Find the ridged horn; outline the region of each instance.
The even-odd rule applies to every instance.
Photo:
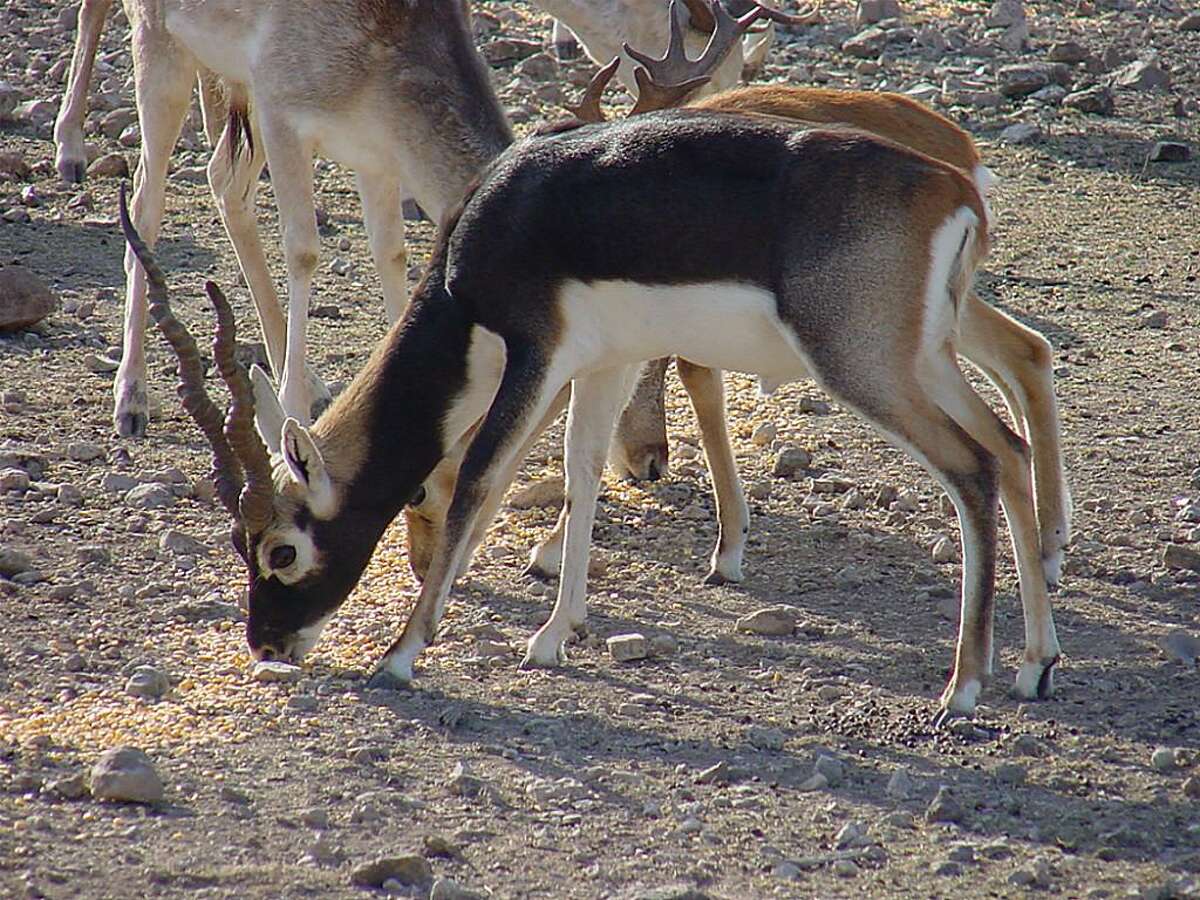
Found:
[[[274,492],[269,454],[254,426],[254,403],[251,383],[244,367],[236,360],[236,324],[230,304],[218,285],[209,280],[204,286],[216,314],[216,330],[213,343],[213,355],[217,368],[231,395],[231,404],[224,423],[224,435],[245,470],[246,482],[241,491],[238,506],[246,531],[252,534],[259,532],[271,521]]]

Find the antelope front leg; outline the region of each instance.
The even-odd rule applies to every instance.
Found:
[[[263,139],[279,212],[288,280],[288,308],[285,356],[280,388],[280,402],[285,413],[303,424],[311,422],[315,396],[306,373],[306,332],[313,277],[319,259],[319,238],[316,227],[313,191],[312,153],[287,122],[276,116],[265,115],[261,117]],[[269,109],[269,104],[262,103],[259,109]]]
[[[567,378],[549,372],[540,346],[506,346],[505,372],[490,408],[466,453],[445,524],[438,537],[430,566],[419,592],[417,602],[399,639],[386,652],[368,685],[387,688],[412,681],[415,658],[433,641],[454,579],[461,566],[480,509],[537,423],[542,419]]]
[[[586,591],[589,550],[600,481],[616,415],[632,389],[638,370],[636,365],[603,370],[578,377],[573,382],[565,445],[566,494],[564,506],[565,536],[558,597],[550,618],[529,641],[522,667],[558,665],[565,660],[565,642],[574,629],[581,627],[586,619]]]
[[[135,227],[151,249],[156,242],[164,211],[164,187],[171,152],[180,132],[189,105],[194,71],[185,52],[174,46],[167,36],[140,23],[135,28],[132,40],[134,49],[136,97],[142,137],[141,153],[134,178],[131,217]],[[121,437],[144,437],[148,423],[149,406],[145,378],[145,337],[147,314],[145,273],[131,250],[127,248],[125,255],[126,291],[122,358],[114,383],[114,428]]]
[[[707,463],[714,486],[719,526],[718,540],[711,557],[710,571],[704,580],[705,584],[716,585],[743,580],[742,563],[749,525],[749,513],[734,457],[727,426],[723,384],[720,371],[695,365],[679,358],[676,365],[681,381],[688,393],[699,424]]]
[[[54,131],[56,169],[63,181],[70,183],[83,182],[86,173],[87,161],[82,128],[87,109],[87,100],[97,47],[112,0],[83,0],[78,12],[76,37],[67,85],[56,121]]]
[[[401,202],[401,185],[396,179],[371,175],[359,174],[356,180],[364,212],[364,220],[372,253],[382,286],[385,312],[389,324],[395,323],[401,316],[407,303],[407,260],[405,242],[405,228]]]

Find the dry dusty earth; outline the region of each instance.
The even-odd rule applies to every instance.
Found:
[[[879,60],[860,61],[840,49],[856,30],[845,2],[828,4],[825,25],[786,36],[765,75],[849,86],[915,88],[972,129],[999,176],[997,246],[980,279],[985,296],[1043,331],[1053,341],[1077,527],[1064,584],[1054,597],[1064,654],[1054,700],[1029,705],[1007,695],[1023,636],[1011,558],[1002,559],[998,630],[1001,669],[974,721],[936,732],[929,723],[952,656],[958,564],[933,561],[931,547],[957,528],[929,477],[808,385],[759,399],[749,378],[731,377],[736,452],[755,499],[745,584],[700,587],[716,526],[693,421],[678,388],[670,396],[673,472],[655,485],[606,484],[595,537],[606,570],[592,580],[590,633],[560,672],[519,672],[517,649],[549,611],[548,587],[520,575],[527,547],[553,523],[553,509],[507,510],[452,600],[442,641],[425,656],[414,691],[366,691],[364,674],[398,631],[414,594],[397,525],[295,684],[251,681],[237,603],[242,582],[220,509],[204,499],[205,449],[173,397],[170,359],[155,336],[148,354],[156,410],[145,441],[116,441],[110,430],[110,358],[120,338],[121,242],[115,227],[116,177],[57,184],[49,134],[74,28],[63,4],[9,0],[0,11],[0,75],[24,106],[0,126],[0,150],[20,153],[33,172],[0,177],[0,265],[25,264],[53,286],[63,308],[34,330],[0,336],[0,469],[23,468],[0,498],[0,544],[28,555],[31,571],[0,581],[0,893],[9,896],[360,897],[350,872],[376,857],[420,854],[431,864],[436,897],[1002,896],[1038,891],[1069,897],[1200,896],[1200,687],[1192,656],[1200,629],[1200,572],[1165,565],[1165,547],[1200,548],[1200,162],[1146,162],[1154,141],[1171,137],[1199,148],[1200,38],[1173,3],[1045,4],[1030,9],[1030,50],[1002,51],[980,5],[910,6]],[[351,378],[384,326],[351,177],[321,163],[317,183],[327,225],[310,343],[325,378]],[[190,122],[175,161],[161,251],[183,319],[207,328],[199,284],[209,276],[235,288],[244,336],[255,332],[247,298],[203,181],[204,139]],[[1073,38],[1092,55],[1068,69],[1072,89],[1107,83],[1140,54],[1156,51],[1169,86],[1116,90],[1112,116],[1064,109],[1060,90],[1025,99],[995,98],[999,67],[1046,60],[1050,44]],[[125,21],[117,14],[104,38],[88,135],[98,152],[137,152],[120,115],[132,102]],[[149,807],[94,801],[80,781],[105,748],[142,747],[165,782],[165,799]],[[516,72],[511,61],[494,66],[507,105],[521,126],[549,113],[561,92],[548,58]],[[546,20],[523,3],[481,3],[483,35],[544,40]],[[778,639],[735,632],[737,617],[779,602],[799,608],[796,634]],[[633,630],[658,639],[662,654],[634,664],[612,661],[602,639]],[[815,470],[793,480],[772,477],[773,457],[788,443],[810,449]],[[147,664],[170,679],[166,695],[149,700],[126,691],[132,670]],[[557,442],[545,441],[521,477],[535,481],[559,470]],[[282,273],[268,182],[258,205],[276,271]],[[1041,135],[1018,145],[998,137],[1013,122],[1037,125]],[[398,879],[387,889],[424,898],[432,888]],[[428,253],[429,228],[415,228],[413,262]],[[840,494],[813,494],[813,474],[835,482]],[[778,428],[773,446],[749,439],[765,423]],[[901,497],[883,508],[874,501],[889,486]]]

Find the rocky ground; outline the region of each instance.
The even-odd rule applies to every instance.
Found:
[[[554,522],[552,508],[508,509],[450,604],[443,641],[426,655],[414,691],[366,691],[363,675],[398,631],[413,596],[399,526],[389,533],[363,581],[296,680],[255,681],[242,645],[240,569],[205,481],[206,453],[174,397],[170,362],[158,339],[149,348],[154,415],[145,441],[117,441],[110,432],[111,376],[119,346],[123,281],[114,194],[138,143],[124,18],[113,16],[101,47],[87,132],[98,162],[82,187],[57,183],[49,132],[70,56],[74,6],[12,0],[0,19],[0,278],[24,265],[49,286],[54,312],[39,325],[0,334],[0,890],[10,896],[359,896],[370,890],[417,897],[1005,896],[1037,891],[1071,897],[1200,896],[1200,407],[1199,166],[1200,16],[1172,3],[910,4],[898,19],[859,23],[845,2],[826,3],[824,24],[781,36],[765,78],[910,91],[971,128],[998,176],[996,248],[980,279],[984,296],[1042,330],[1053,342],[1077,525],[1063,587],[1054,597],[1064,653],[1055,700],[1028,705],[1006,695],[1023,638],[1011,559],[1001,560],[1000,671],[975,719],[937,732],[929,724],[952,655],[958,566],[942,542],[957,526],[930,478],[805,384],[760,400],[750,379],[730,375],[736,450],[754,501],[745,584],[700,587],[716,526],[693,420],[678,389],[670,394],[673,473],[655,485],[606,484],[598,520],[590,632],[561,672],[518,672],[518,648],[549,612],[551,588],[519,574],[529,545]],[[325,243],[310,345],[326,379],[350,378],[384,328],[352,178],[324,162],[317,174]],[[256,328],[202,175],[207,150],[193,120],[174,160],[160,252],[184,320],[207,328],[199,284],[211,276],[236,289],[244,336]],[[592,69],[540,54],[549,22],[526,3],[476,3],[477,27],[508,110],[520,128],[543,119]],[[783,637],[739,631],[738,618],[780,604],[796,622]],[[641,632],[656,652],[643,662],[614,661],[606,637]],[[559,472],[557,435],[536,450],[521,478],[533,483]],[[276,273],[282,273],[269,183],[258,207]],[[789,477],[773,474],[777,456],[790,446],[808,450],[812,466]],[[1153,161],[1157,141],[1179,142],[1191,150],[1191,161]],[[412,260],[428,252],[430,229],[414,228]],[[876,1],[866,19],[896,12]]]

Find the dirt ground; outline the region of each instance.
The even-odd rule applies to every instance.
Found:
[[[1098,58],[1071,68],[1074,87],[1103,83],[1140,54],[1156,49],[1169,88],[1116,90],[1114,115],[1083,114],[1051,100],[1004,100],[996,109],[934,98],[974,133],[996,174],[996,244],[979,280],[983,296],[1044,332],[1053,344],[1076,526],[1063,585],[1053,596],[1064,655],[1053,700],[1026,704],[1008,695],[1024,636],[1010,553],[999,564],[998,671],[973,722],[938,731],[929,725],[953,655],[959,564],[934,561],[930,548],[958,528],[930,477],[809,385],[790,385],[764,400],[749,377],[728,376],[736,455],[754,497],[744,584],[701,587],[716,522],[694,421],[673,375],[669,400],[672,473],[653,485],[606,480],[594,540],[604,570],[591,580],[589,632],[560,671],[518,671],[519,651],[552,605],[548,587],[521,574],[528,548],[553,525],[554,509],[506,510],[451,601],[444,631],[407,692],[367,691],[364,675],[398,632],[415,593],[398,524],[387,535],[366,575],[293,684],[252,682],[237,603],[243,578],[221,509],[204,499],[205,446],[174,398],[171,359],[155,334],[148,344],[153,417],[144,441],[112,437],[110,358],[119,354],[123,279],[113,177],[58,184],[45,115],[0,122],[0,150],[21,153],[33,173],[0,182],[0,265],[27,265],[56,291],[64,307],[33,330],[0,336],[0,468],[23,466],[33,486],[0,493],[0,546],[28,554],[36,574],[0,580],[0,895],[19,897],[360,897],[350,872],[379,856],[425,855],[438,882],[388,888],[404,896],[694,898],[906,896],[1200,897],[1200,684],[1188,650],[1200,635],[1200,572],[1165,565],[1167,546],[1200,549],[1200,107],[1200,31],[1183,31],[1173,3],[1043,4],[1031,8],[1028,52],[999,50],[977,4],[906,4],[905,22],[922,40],[890,45],[877,72],[839,49],[855,31],[852,5],[827,3],[825,25],[784,36],[765,76],[904,90],[960,77],[994,87],[1000,65],[1045,59],[1050,44],[1073,38]],[[326,380],[351,378],[385,327],[351,175],[321,162],[316,177],[326,224],[314,303],[331,309],[311,322],[311,355]],[[208,151],[191,121],[174,162],[160,252],[181,318],[207,334],[203,279],[232,287],[244,340],[258,329],[201,172]],[[0,14],[0,77],[29,100],[57,101],[74,25],[61,3],[12,0]],[[145,749],[165,783],[165,800],[152,806],[99,803],[77,785],[103,750],[124,744]],[[89,118],[88,141],[136,160],[136,142],[99,133],[101,118],[132,103],[125,19],[113,16],[102,44],[97,81],[110,96]],[[556,83],[533,83],[506,63],[494,67],[504,102],[521,125],[553,114]],[[548,19],[524,3],[475,3],[496,36],[545,40]],[[812,480],[773,477],[775,452],[790,443],[812,451],[816,473],[849,483],[845,495],[814,494]],[[775,638],[735,632],[737,617],[782,602],[801,610],[796,636]],[[634,630],[659,641],[665,652],[635,664],[613,661],[603,639]],[[527,461],[522,484],[560,472],[558,429]],[[157,700],[128,693],[129,674],[144,664],[167,674],[170,690]],[[259,189],[260,221],[279,284],[283,272],[269,182]],[[1191,162],[1147,162],[1153,143],[1169,138],[1191,144]],[[127,491],[139,483],[165,484],[163,507],[140,509]],[[1038,140],[1010,144],[999,132],[1017,121],[1039,126]],[[412,228],[411,261],[424,260],[432,232]],[[762,424],[778,429],[772,445],[750,440]],[[950,47],[929,49],[930,30],[951,35]],[[900,499],[881,508],[874,498],[890,486]],[[564,68],[564,78],[591,71],[584,60]]]

